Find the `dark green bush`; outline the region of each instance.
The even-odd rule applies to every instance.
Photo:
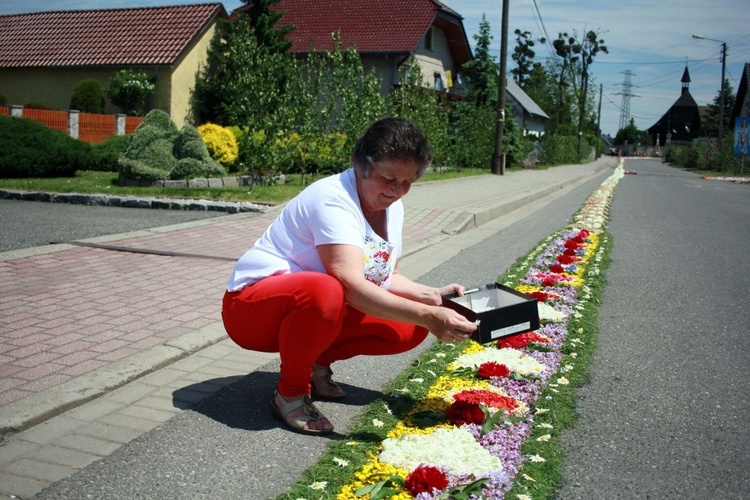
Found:
[[[103,89],[100,83],[94,79],[85,79],[78,83],[74,88],[69,107],[71,109],[86,113],[95,113],[100,114],[104,112],[105,100]]]
[[[125,150],[118,160],[120,170],[124,177],[131,179],[158,180],[173,179],[182,179],[192,177],[214,177],[227,175],[225,169],[211,157],[197,129],[191,125],[186,125],[179,132],[171,119],[164,111],[154,110],[149,112],[132,136]],[[179,169],[174,170],[179,160],[191,159],[195,162],[183,162]]]
[[[118,165],[118,158],[125,150],[130,139],[128,135],[113,136],[102,142],[91,144],[93,156],[92,162],[89,167],[89,171],[116,172],[119,170]]]
[[[48,128],[41,124],[29,119],[15,118],[7,116],[0,116],[0,178],[53,177],[72,177],[77,170],[87,169],[92,161],[92,154],[90,145],[72,138],[61,132]]]
[[[0,106],[6,106],[8,105],[8,101],[7,97],[3,94],[0,94]]]
[[[169,179],[169,173],[176,163],[176,159],[172,153],[173,143],[178,134],[178,130],[167,114],[160,110],[152,110],[147,115],[132,135],[125,150],[118,160],[121,173],[126,177],[132,179],[161,180]]]

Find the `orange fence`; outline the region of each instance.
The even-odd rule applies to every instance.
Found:
[[[107,115],[84,113],[79,113],[79,125],[78,138],[82,141],[92,143],[102,142],[116,133],[117,121],[116,116],[112,115]]]
[[[23,118],[28,118],[43,124],[48,127],[62,132],[68,134],[68,113],[65,111],[57,111],[41,109],[34,109],[25,107],[22,114]]]
[[[102,142],[118,133],[118,116],[110,115],[86,113],[78,113],[78,139],[85,142],[92,143]],[[70,130],[70,119],[68,111],[60,111],[29,108],[23,107],[22,112],[22,117],[34,120],[48,127],[73,136]],[[144,118],[127,116],[124,120],[124,133],[131,135]],[[0,106],[0,115],[11,115],[10,106]]]

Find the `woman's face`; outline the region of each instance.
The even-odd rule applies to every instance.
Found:
[[[418,164],[401,160],[389,160],[374,164],[368,177],[364,179],[357,174],[357,186],[361,205],[366,217],[378,211],[385,209],[408,193],[412,184],[417,179]]]

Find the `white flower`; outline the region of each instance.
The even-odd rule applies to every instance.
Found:
[[[565,321],[565,314],[556,310],[551,306],[543,302],[538,302],[537,304],[539,316],[539,319],[543,321],[560,322]]]
[[[568,379],[564,377],[561,377],[557,379],[557,382],[561,385],[567,385],[569,384],[569,380]]]
[[[435,356],[439,358],[443,358],[447,356],[446,355],[445,353],[438,352]]]
[[[537,427],[550,429],[554,428],[552,427],[554,426],[548,423],[541,423],[537,425]]]
[[[537,482],[532,477],[527,474],[523,474],[522,477],[526,480],[532,482]]]
[[[544,370],[545,366],[532,357],[524,354],[518,350],[509,348],[498,349],[493,348],[474,353],[464,354],[458,357],[454,363],[457,368],[469,367],[476,368],[487,362],[493,362],[506,365],[509,370],[525,375],[538,374]]]
[[[413,470],[421,464],[425,464],[448,469],[453,474],[472,474],[478,477],[491,472],[502,470],[502,465],[499,459],[491,454],[478,443],[470,432],[464,428],[439,428],[429,435],[417,434],[405,435],[399,438],[389,438],[383,441],[382,450],[379,456],[379,461],[409,470]]]
[[[577,354],[576,352],[572,352],[568,355],[572,358],[577,358]]]
[[[532,500],[532,498],[530,495],[526,494],[517,494],[516,498],[519,500]]]
[[[348,446],[354,446],[358,444],[358,442],[356,441],[349,441],[345,443]]]
[[[381,420],[376,418],[372,420],[373,425],[376,427],[381,428],[384,426],[384,422]]]
[[[335,458],[334,456],[333,461],[336,465],[341,467],[345,467],[349,465],[349,461],[336,457]]]
[[[546,408],[537,408],[536,410],[536,414],[541,414],[549,412],[550,410]]]
[[[411,381],[409,382],[421,383],[425,382],[423,378],[414,378],[409,380]]]
[[[391,409],[390,409],[388,405],[389,404],[383,403],[384,408],[387,413],[392,415],[393,414]]]
[[[428,373],[434,377],[438,376],[437,375],[435,372],[431,370],[427,370]]]
[[[542,442],[546,442],[550,440],[551,439],[551,435],[550,434],[546,434],[536,438],[536,441]]]
[[[531,462],[541,463],[542,462],[546,462],[546,459],[537,454],[533,455],[532,454],[529,458]]]
[[[326,481],[315,481],[310,485],[308,486],[312,489],[317,490],[325,490],[327,486],[328,482]]]

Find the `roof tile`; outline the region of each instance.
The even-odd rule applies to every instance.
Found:
[[[180,57],[191,41],[207,27],[213,18],[225,12],[222,3],[205,3],[201,4],[145,8],[57,11],[12,15],[0,15],[0,67],[52,67],[150,65],[171,65]]]

